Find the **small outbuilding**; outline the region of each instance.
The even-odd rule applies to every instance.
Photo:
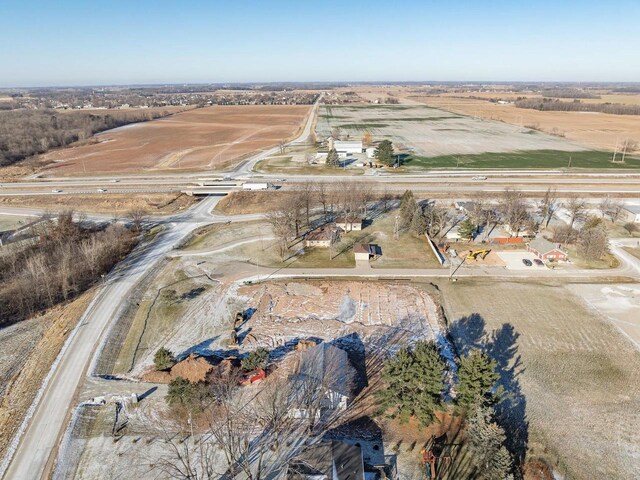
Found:
[[[357,243],[353,245],[353,250],[355,257],[355,261],[367,261],[375,255],[375,246],[370,244],[362,243]]]
[[[531,241],[527,246],[527,250],[532,253],[538,258],[544,261],[550,261],[563,262],[568,260],[568,256],[567,253],[560,249],[559,244],[553,243],[547,240],[542,237],[538,237]]]
[[[335,221],[336,227],[341,229],[346,232],[354,231],[358,231],[362,230],[363,222],[360,218],[355,219],[351,219],[344,217],[338,217]]]

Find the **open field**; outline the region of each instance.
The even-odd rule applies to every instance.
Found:
[[[460,115],[435,108],[431,108],[418,105],[373,105],[369,106],[339,107],[326,106],[320,110],[316,128],[319,138],[325,138],[331,134],[332,129],[337,128],[344,134],[349,134],[353,138],[359,138],[366,132],[370,132],[375,140],[389,139],[400,149],[418,157],[440,157],[450,155],[478,154],[488,152],[497,153],[547,150],[567,152],[577,152],[585,149],[563,139],[499,122],[493,122]]]
[[[121,193],[117,194],[94,194],[30,196],[0,196],[0,207],[28,207],[56,211],[72,209],[79,212],[112,214],[116,216],[125,214],[132,209],[137,207],[145,209],[149,214],[172,214],[187,208],[197,202],[196,198],[177,193],[158,193],[152,194]]]
[[[512,390],[521,388],[526,404],[526,419],[529,428],[523,432],[530,454],[547,458],[557,471],[567,473],[566,478],[585,479],[596,478],[636,479],[640,474],[639,450],[640,440],[640,352],[603,317],[569,289],[556,285],[489,283],[467,281],[454,284],[440,282],[453,341],[461,348],[477,344],[484,333],[493,333],[496,355],[502,365],[503,377]]]
[[[533,150],[520,152],[471,154],[438,156],[439,157],[412,156],[407,163],[408,168],[416,167],[429,168],[464,169],[469,168],[488,169],[495,168],[514,169],[521,168],[534,169],[538,168],[545,169],[579,168],[588,169],[635,169],[640,168],[640,157],[627,156],[624,164],[612,161],[612,153],[601,151],[590,151],[568,152],[553,150]]]
[[[215,211],[228,215],[252,214],[259,213],[266,213],[269,209],[272,202],[280,201],[288,196],[292,197],[295,192],[289,192],[279,191],[275,192],[263,191],[257,191],[253,192],[245,191],[235,191],[225,196],[216,204]]]
[[[116,172],[120,173],[180,169],[224,169],[248,154],[274,145],[295,135],[300,129],[310,106],[213,106],[180,113],[167,118],[118,128],[96,135],[97,142],[51,152],[44,156],[44,161],[53,162],[43,172],[58,175],[91,174]]]
[[[418,96],[408,95],[409,100],[417,101],[427,105],[460,114],[507,123],[519,127],[534,126],[539,130],[550,133],[555,132],[563,134],[568,142],[572,142],[592,149],[613,151],[617,141],[621,142],[629,138],[640,142],[640,116],[628,115],[615,115],[599,113],[581,112],[547,112],[514,107],[514,105],[503,105],[491,103],[487,101],[468,98],[457,98],[437,96]]]

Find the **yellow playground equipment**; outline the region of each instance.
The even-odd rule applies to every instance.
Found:
[[[467,260],[472,260],[476,261],[479,256],[483,261],[485,258],[491,251],[490,249],[484,249],[482,250],[472,251],[470,250],[467,256]]]

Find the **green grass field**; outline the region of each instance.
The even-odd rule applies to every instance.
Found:
[[[640,169],[640,158],[627,156],[624,163],[611,163],[612,152],[592,151],[569,152],[550,150],[533,150],[529,151],[502,153],[490,153],[459,155],[452,155],[433,157],[412,156],[404,165],[411,169],[437,168],[484,169],[516,169],[520,168],[533,169],[560,169],[569,167],[583,169]]]

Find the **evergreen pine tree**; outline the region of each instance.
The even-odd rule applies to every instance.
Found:
[[[379,404],[379,414],[386,414],[390,418],[399,418],[403,423],[409,420],[412,416],[417,418],[421,425],[426,426],[432,423],[435,417],[435,412],[441,408],[441,396],[445,387],[445,364],[433,342],[418,342],[412,350],[404,346],[394,358],[387,361],[383,370],[383,378],[388,384],[387,388],[379,390],[376,394]]]
[[[172,352],[165,348],[166,347],[162,347],[154,354],[154,365],[156,369],[160,371],[164,370],[168,370],[176,364],[176,359]]]
[[[327,165],[332,166],[339,166],[340,163],[339,156],[335,148],[331,148],[333,149],[330,149],[327,155],[327,159],[326,161]]]
[[[467,437],[469,450],[478,469],[478,478],[484,480],[503,480],[511,478],[511,472],[513,468],[513,459],[504,445],[506,438],[504,430],[494,420],[494,411],[492,407],[486,406],[477,406],[473,414],[468,421]]]
[[[468,219],[466,219],[458,225],[458,232],[461,238],[468,240],[472,239],[476,231],[476,226]]]
[[[382,140],[378,145],[374,152],[374,157],[381,163],[385,165],[390,166],[394,165],[395,161],[392,142],[388,140]]]
[[[413,214],[412,219],[410,226],[411,232],[418,236],[422,235],[426,232],[427,228],[427,220],[421,207],[417,206]]]
[[[458,378],[456,404],[465,411],[470,411],[475,405],[484,405],[492,400],[492,392],[500,375],[496,371],[496,362],[488,357],[484,352],[474,349],[468,355],[461,357],[458,372]]]
[[[400,208],[400,223],[403,229],[409,228],[412,222],[414,214],[416,211],[417,204],[414,198],[412,191],[406,190],[401,199]]]

